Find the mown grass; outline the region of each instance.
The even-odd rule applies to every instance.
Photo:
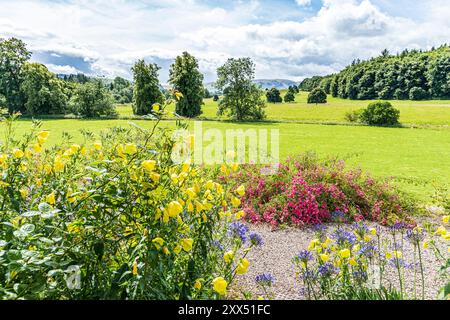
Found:
[[[203,129],[216,128],[221,130],[230,129],[248,129],[252,128],[279,129],[280,135],[280,154],[281,158],[307,151],[315,151],[321,158],[334,157],[345,159],[350,166],[356,166],[368,171],[377,177],[392,177],[401,189],[412,194],[423,201],[429,201],[436,185],[441,186],[448,185],[450,178],[450,130],[443,128],[439,129],[413,128],[385,128],[361,126],[329,125],[290,123],[241,123],[210,121],[203,121]],[[128,120],[92,120],[62,119],[60,120],[43,120],[43,128],[51,131],[50,144],[61,142],[63,132],[69,133],[73,138],[73,142],[82,142],[81,128],[98,134],[102,129],[115,126],[129,127]],[[28,131],[31,125],[31,120],[22,120],[16,123],[16,135],[20,135]],[[145,127],[152,127],[153,121],[131,120],[139,125]],[[160,125],[167,126],[174,126],[174,121],[165,121]],[[193,121],[189,124],[193,128]]]

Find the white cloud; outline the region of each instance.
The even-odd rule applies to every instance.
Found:
[[[420,6],[421,20],[396,16],[381,10],[376,4],[386,0],[323,0],[323,7],[310,17],[302,20],[284,20],[269,22],[258,22],[258,11],[263,5],[256,1],[237,1],[226,9],[207,5],[203,2],[174,0],[137,0],[133,1],[119,0],[75,0],[63,2],[20,0],[14,1],[0,0],[0,37],[18,36],[24,39],[34,52],[49,52],[60,56],[81,57],[96,73],[108,76],[129,76],[129,70],[134,61],[142,57],[162,65],[161,78],[164,82],[167,78],[167,69],[174,57],[186,50],[196,56],[207,81],[214,80],[216,68],[230,57],[251,56],[257,64],[257,76],[261,78],[288,78],[296,80],[316,74],[328,74],[339,70],[356,58],[366,58],[379,54],[384,47],[393,52],[409,47],[431,47],[447,41],[450,33],[450,6],[447,0],[423,0]],[[59,67],[66,70],[70,63],[64,62]],[[308,1],[302,0],[297,3],[307,5]]]
[[[47,68],[52,72],[58,74],[74,74],[81,73],[80,70],[79,70],[72,66],[66,65],[62,65],[46,64]]]
[[[311,5],[311,0],[296,0],[296,3],[300,6],[307,6]]]

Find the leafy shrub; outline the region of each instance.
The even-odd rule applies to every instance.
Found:
[[[265,222],[275,225],[286,224],[298,226],[319,224],[329,221],[335,212],[343,213],[348,221],[365,219],[385,224],[389,224],[399,220],[410,221],[409,214],[416,209],[415,204],[405,195],[400,194],[386,181],[377,181],[359,170],[347,170],[343,161],[319,162],[316,156],[312,154],[305,154],[288,160],[281,164],[276,175],[264,175],[264,169],[250,165],[242,167],[240,172],[232,177],[236,183],[245,183],[247,192],[242,201],[247,220],[254,223]]]
[[[345,115],[345,119],[349,122],[359,122],[361,119],[361,115],[363,111],[362,109],[358,109],[360,110],[355,110],[347,112]]]
[[[280,103],[283,101],[281,97],[280,92],[277,88],[271,88],[270,90],[266,91],[266,94],[267,102],[272,103]]]
[[[362,111],[361,116],[361,121],[369,125],[376,125],[380,126],[385,125],[396,125],[399,123],[400,111],[394,108],[390,102],[377,101],[369,104],[367,108]]]
[[[429,95],[427,91],[422,88],[418,87],[412,87],[409,93],[409,99],[418,101],[419,100],[425,100],[429,98]]]
[[[315,88],[309,93],[307,103],[308,101],[308,104],[319,104],[327,103],[327,95],[325,91],[323,89],[319,88]]]
[[[77,85],[73,96],[71,99],[71,107],[74,113],[85,117],[116,116],[117,114],[114,105],[112,95],[103,85],[100,81],[95,81]]]
[[[243,187],[234,189],[207,179],[196,167],[186,164],[176,164],[171,161],[170,151],[174,143],[167,129],[115,128],[103,133],[99,139],[85,132],[86,143],[79,145],[66,141],[52,148],[42,148],[50,132],[38,130],[39,124],[19,142],[12,135],[0,147],[0,201],[2,208],[0,219],[0,299],[197,299],[216,298],[226,295],[227,285],[238,275],[246,273],[249,263],[245,256],[249,249],[260,244],[259,237],[248,233],[248,228],[239,221],[243,213],[239,211],[240,197],[246,192]],[[7,120],[7,126],[12,127],[13,123]]]
[[[295,95],[293,91],[289,90],[285,95],[284,98],[284,102],[288,103],[290,102],[294,102],[295,100]]]

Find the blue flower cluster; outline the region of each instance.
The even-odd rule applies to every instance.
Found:
[[[306,250],[301,250],[297,256],[297,258],[301,261],[305,262],[313,260],[313,255],[310,251]]]
[[[249,228],[244,224],[239,221],[234,221],[229,225],[228,232],[228,236],[232,237],[236,237],[240,238],[242,242],[246,242],[248,238],[247,234],[249,230]]]
[[[337,229],[331,236],[337,243],[340,246],[352,245],[357,242],[357,238],[355,234],[352,232],[346,231],[342,229]]]
[[[271,286],[275,281],[275,279],[273,275],[269,273],[262,273],[264,274],[257,275],[255,279],[258,284],[267,286]]]
[[[249,234],[249,236],[251,243],[255,246],[261,246],[265,243],[264,242],[261,235],[253,232]]]

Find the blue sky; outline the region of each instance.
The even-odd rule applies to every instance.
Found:
[[[33,53],[33,60],[45,63],[53,72],[64,73],[81,72],[109,77],[118,76],[130,77],[130,68],[137,59],[144,58],[161,66],[160,79],[163,83],[167,81],[168,69],[174,58],[183,51],[188,51],[197,57],[207,82],[215,80],[217,68],[229,58],[247,56],[255,61],[257,78],[284,78],[299,81],[307,76],[328,74],[338,71],[356,58],[367,58],[378,54],[386,47],[393,53],[408,48],[429,48],[450,41],[450,0],[313,0],[251,0],[247,1],[189,0],[0,0],[0,37],[19,37],[26,42]]]

